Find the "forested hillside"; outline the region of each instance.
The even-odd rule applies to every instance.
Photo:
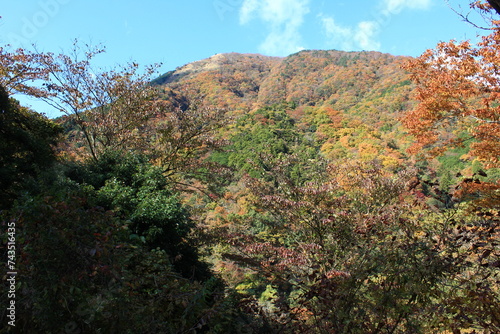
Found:
[[[360,154],[364,160],[379,158],[385,165],[395,167],[402,162],[409,141],[400,125],[400,119],[403,112],[409,110],[413,103],[409,96],[412,88],[408,73],[402,67],[408,58],[373,52],[318,51],[303,51],[285,58],[266,57],[258,55],[220,54],[204,60],[183,66],[160,77],[154,81],[168,92],[165,96],[170,97],[173,91],[191,95],[201,95],[206,103],[228,110],[228,115],[236,118],[253,113],[260,108],[286,104],[285,111],[295,124],[296,131],[313,136],[317,147],[321,149],[323,155],[329,158],[351,158]],[[231,135],[222,135],[227,139]]]
[[[233,53],[216,55],[207,59],[188,64],[165,74],[154,80],[154,84],[165,85],[175,90],[191,88],[210,99],[214,103],[230,106],[232,110],[249,109],[284,102],[293,102],[299,106],[319,106],[326,104],[337,110],[347,111],[352,110],[382,114],[386,114],[404,109],[409,90],[400,87],[411,85],[408,76],[401,66],[408,58],[373,52],[317,51],[303,51],[284,58],[268,57],[260,55],[250,55]],[[389,95],[400,100],[391,101]]]
[[[304,51],[282,58],[250,54],[219,54],[158,76],[154,66],[143,68],[134,62],[112,70],[99,70],[91,65],[104,50],[76,44],[68,53],[57,54],[0,48],[0,210],[3,260],[9,269],[4,273],[7,288],[1,293],[1,333],[472,333],[498,333],[500,329],[500,218],[498,141],[500,110],[498,104],[498,29],[479,45],[449,41],[415,59],[374,52]],[[18,91],[39,98],[65,114],[53,121],[22,106],[11,96]]]

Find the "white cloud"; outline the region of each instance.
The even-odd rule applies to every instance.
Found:
[[[294,28],[288,26],[283,29],[275,30],[273,29],[259,47],[262,52],[269,55],[288,55],[300,51],[304,49],[304,47],[300,45],[300,41]]]
[[[353,26],[343,26],[337,23],[332,17],[321,14],[319,16],[321,20],[324,32],[328,40],[328,44],[332,47],[337,49],[349,51],[360,50],[380,50],[381,44],[377,39],[384,26],[388,24],[391,16],[399,14],[405,9],[416,10],[424,10],[430,8],[432,0],[381,0],[379,10],[373,13],[373,20],[367,21],[362,21]]]
[[[245,0],[242,5],[241,9],[240,10],[240,22],[241,24],[245,24],[249,22],[252,18],[252,14],[254,14],[259,8],[259,0]]]
[[[380,43],[375,39],[380,29],[378,24],[374,21],[362,21],[354,28],[342,26],[336,23],[332,17],[320,16],[329,44],[338,49],[347,51],[360,50],[380,50]]]
[[[322,16],[321,19],[323,26],[325,32],[330,44],[336,48],[343,50],[349,51],[354,48],[353,40],[352,36],[354,35],[353,31],[351,28],[338,25],[332,17],[326,17]]]
[[[388,14],[396,14],[400,13],[404,9],[420,9],[420,10],[429,8],[431,4],[431,0],[383,0],[383,8],[382,12],[387,15]]]
[[[374,21],[364,21],[359,23],[355,32],[354,37],[355,41],[357,42],[361,49],[366,50],[380,50],[380,43],[375,39],[379,32],[379,25]]]
[[[240,10],[240,24],[246,24],[255,19],[258,19],[264,22],[269,32],[268,36],[260,46],[260,51],[269,55],[279,55],[281,56],[296,52],[302,49],[301,45],[301,36],[299,30],[304,21],[304,17],[309,11],[309,0],[244,0]]]

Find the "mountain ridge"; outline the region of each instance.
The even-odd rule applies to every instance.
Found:
[[[280,59],[283,57],[277,57],[267,56],[259,54],[229,52],[231,53],[219,53],[207,58],[188,63],[178,67],[174,70],[169,71],[161,75],[152,82],[161,85],[176,82],[186,76],[197,74],[204,71],[217,70],[221,68],[225,65],[240,58],[267,59]]]
[[[291,102],[298,106],[328,106],[348,114],[380,115],[374,118],[390,118],[411,107],[410,94],[412,87],[408,74],[401,66],[412,57],[398,56],[372,51],[304,50],[285,57],[272,57],[259,54],[229,53],[222,53],[181,66],[158,77],[152,83],[174,91],[189,91],[204,98],[208,104],[230,109],[234,114],[240,114],[269,105],[284,102]]]

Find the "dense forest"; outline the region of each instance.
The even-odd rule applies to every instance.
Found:
[[[476,45],[458,41],[444,42],[416,59],[379,53],[307,50],[282,58],[251,54],[219,54],[158,76],[154,65],[144,68],[134,62],[109,70],[96,69],[94,62],[106,49],[74,43],[74,49],[58,54],[0,47],[0,220],[4,287],[0,299],[0,333],[500,333],[500,82],[500,24],[491,20],[491,33]],[[64,115],[52,120],[13,99],[17,92],[34,96]],[[475,2],[476,9],[487,14],[493,9],[483,2]]]

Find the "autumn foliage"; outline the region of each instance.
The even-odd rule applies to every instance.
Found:
[[[54,54],[35,51],[0,49],[0,146],[1,228],[16,223],[16,267],[18,274],[18,324],[24,333],[346,333],[497,333],[500,329],[500,287],[499,144],[498,74],[500,30],[496,28],[476,46],[468,42],[446,42],[414,59],[373,52],[305,51],[281,59],[258,55],[222,54],[184,66],[154,79],[155,65],[142,69],[135,62],[111,69],[95,68],[94,61],[105,49],[76,45],[69,53]],[[31,94],[57,108],[65,115],[53,121],[24,108],[10,96],[15,93]],[[2,254],[7,254],[6,239],[2,233]],[[7,295],[2,292],[0,302],[8,303]],[[477,4],[485,12],[491,8]]]
[[[484,38],[476,47],[468,42],[444,42],[439,44],[435,50],[429,50],[417,59],[410,62],[406,67],[412,74],[412,78],[417,85],[414,97],[421,103],[405,117],[404,124],[416,137],[417,141],[412,148],[413,152],[429,147],[433,153],[442,153],[447,147],[470,144],[471,149],[470,154],[476,157],[488,167],[497,167],[500,154],[500,148],[497,136],[500,122],[500,110],[496,102],[499,97],[500,88],[498,88],[500,35],[499,29],[494,29],[492,33]]]

